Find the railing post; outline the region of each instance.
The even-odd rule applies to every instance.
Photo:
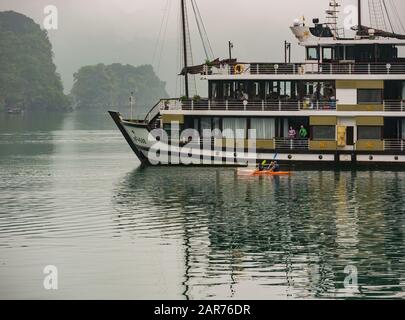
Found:
[[[262,101],[262,111],[266,110],[265,109],[265,103],[263,99]]]
[[[290,150],[293,150],[293,139],[290,139]]]
[[[227,111],[229,108],[229,103],[227,99],[225,105]]]
[[[405,140],[401,139],[401,151],[404,151],[404,141]]]
[[[194,100],[191,100],[191,110],[194,110]]]
[[[349,64],[349,74],[352,74],[352,64]]]
[[[211,110],[211,100],[208,100],[208,110]]]
[[[282,111],[282,104],[280,99],[279,102],[279,111]]]
[[[302,110],[301,109],[301,105],[299,99],[298,101],[298,111]]]
[[[371,74],[371,65],[369,62],[368,67],[368,74]]]
[[[405,101],[401,100],[400,105],[401,112],[405,111],[404,110],[404,102]]]

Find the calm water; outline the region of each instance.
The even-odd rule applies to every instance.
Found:
[[[13,116],[0,115],[0,298],[48,299],[180,299],[233,298],[237,299],[348,298],[405,298],[405,172],[354,172],[312,171],[298,172],[292,177],[237,178],[233,169],[169,168],[140,169],[136,160],[107,115],[76,114],[65,115]],[[57,291],[45,291],[43,268],[48,265],[57,265],[59,280]],[[358,270],[358,290],[343,285],[347,265]]]

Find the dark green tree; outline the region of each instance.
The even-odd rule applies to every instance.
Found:
[[[11,11],[0,12],[0,107],[7,108],[14,107],[18,107],[30,110],[44,109],[53,110],[65,110],[69,105],[69,100],[63,92],[63,88],[60,76],[56,71],[56,68],[53,62],[53,56],[52,47],[46,31],[42,30],[33,20],[21,14]]]
[[[115,63],[107,66],[103,64],[82,67],[78,72],[74,74],[74,85],[71,94],[73,100],[77,108],[86,109],[84,108],[127,106],[129,102],[129,98],[130,92],[134,92],[137,106],[145,109],[149,108],[161,98],[166,98],[168,95],[165,89],[165,83],[160,80],[154,72],[152,66],[146,65],[137,67]]]

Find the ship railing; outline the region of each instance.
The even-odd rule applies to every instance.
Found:
[[[299,150],[304,151],[309,149],[309,141],[308,139],[304,139],[284,138],[275,138],[275,146],[276,150],[284,151],[295,150]]]
[[[181,103],[182,102],[178,99],[162,99],[150,110],[145,119],[145,122],[149,123],[158,116],[161,111],[166,110],[182,110]]]
[[[172,145],[182,146],[180,147],[186,146],[192,148],[198,148],[204,146],[210,146],[214,145],[216,138],[214,137],[209,137],[205,138],[203,137],[193,137],[188,138],[182,137],[184,138],[180,138],[174,139],[175,138],[170,138],[166,140],[162,140],[162,142],[166,142],[171,145],[174,146]]]
[[[192,139],[180,138],[175,139],[171,138],[161,141],[171,145],[175,145],[183,147],[184,146],[191,147],[189,148],[211,147],[215,145],[225,147],[228,145],[223,141],[224,137],[215,137],[207,138],[193,137]],[[293,151],[309,151],[309,139],[276,138],[273,139],[274,143],[275,149],[282,152]]]
[[[337,101],[331,100],[319,100],[315,101],[307,100],[233,100],[214,100],[205,99],[197,101],[191,100],[182,101],[181,105],[177,104],[174,109],[167,109],[170,110],[185,110],[196,111],[201,110],[224,111],[283,111],[328,110],[336,110]]]
[[[242,67],[235,68],[236,65],[228,65],[216,68],[212,71],[212,74],[231,75],[245,74],[246,75],[294,75],[317,74],[331,74],[329,75],[349,74],[357,75],[368,74],[387,75],[394,74],[405,74],[405,63],[398,63],[394,62],[390,63],[355,63],[351,62],[333,63],[316,63],[241,63],[237,65]]]
[[[404,112],[405,110],[405,101],[403,100],[384,100],[383,104],[384,106],[384,111],[389,112]]]
[[[387,151],[405,151],[405,140],[403,139],[387,139],[385,140],[384,141],[384,150]]]

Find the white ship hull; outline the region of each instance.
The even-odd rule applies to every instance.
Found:
[[[249,150],[209,150],[200,145],[186,144],[185,146],[173,145],[158,141],[151,136],[149,128],[144,124],[126,121],[117,113],[111,111],[110,113],[129,144],[141,162],[145,165],[202,166],[237,166],[242,167],[255,165],[264,160],[276,160],[285,165],[320,165],[332,168],[341,166],[368,165],[400,166],[405,164],[405,153],[381,152],[354,152],[356,151],[304,152],[295,151],[287,152],[249,152]]]

